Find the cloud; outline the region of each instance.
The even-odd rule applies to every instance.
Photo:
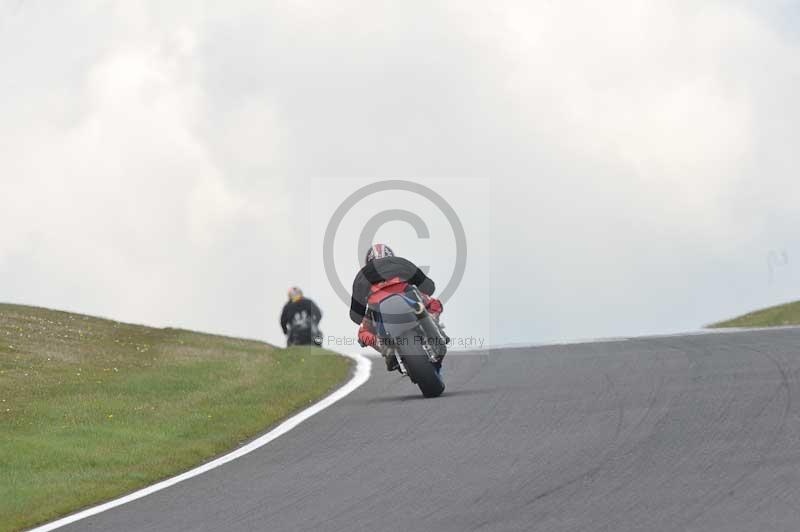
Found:
[[[3,186],[8,206],[0,217],[3,228],[0,258],[12,283],[5,291],[15,299],[150,322],[192,323],[199,316],[189,308],[199,304],[210,320],[213,316],[214,295],[224,290],[225,260],[242,257],[239,251],[225,249],[242,227],[272,227],[274,232],[254,232],[252,246],[279,247],[290,243],[285,194],[279,180],[270,184],[269,191],[255,185],[243,191],[230,182],[227,170],[219,165],[199,130],[205,117],[206,99],[196,71],[196,36],[190,28],[178,27],[165,31],[141,32],[134,38],[107,47],[99,60],[84,67],[75,87],[56,86],[47,95],[46,108],[36,111],[38,85],[31,99],[24,92],[11,94],[18,106],[31,108],[22,121],[13,125],[4,159]],[[79,115],[63,122],[56,119],[77,104],[82,108]],[[218,256],[222,249],[230,253],[227,258]]]
[[[55,7],[28,2],[17,12],[0,12],[0,67],[15,74],[0,88],[0,190],[5,204],[0,213],[0,298],[103,314],[118,318],[280,340],[275,320],[287,285],[300,284],[327,309],[326,333],[349,332],[346,311],[326,284],[317,243],[328,219],[308,210],[313,198],[325,198],[331,209],[358,184],[386,178],[410,178],[431,186],[461,208],[472,253],[464,286],[448,310],[450,330],[490,335],[498,342],[686,329],[749,308],[796,296],[796,273],[791,261],[769,285],[766,258],[771,250],[797,251],[796,124],[800,121],[798,44],[792,4],[758,6],[742,2],[504,3],[501,7],[461,1],[431,4],[293,3],[103,3],[87,2]],[[390,226],[383,235],[448,276],[451,242],[418,243],[413,232]],[[356,227],[351,242],[344,233],[340,250],[345,261],[355,256]],[[489,310],[475,313],[470,290]]]

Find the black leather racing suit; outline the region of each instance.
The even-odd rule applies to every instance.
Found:
[[[366,312],[371,287],[376,284],[396,278],[402,281],[415,285],[422,293],[431,296],[435,290],[435,283],[429,278],[413,263],[401,257],[386,257],[371,261],[358,272],[353,283],[350,317],[353,322],[360,325]]]
[[[287,334],[287,326],[296,314],[305,311],[317,323],[321,320],[322,314],[318,306],[310,299],[304,297],[297,301],[289,301],[283,308],[280,320],[280,324],[284,334]]]

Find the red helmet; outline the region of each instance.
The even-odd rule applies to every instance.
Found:
[[[374,244],[369,249],[366,254],[365,261],[365,265],[374,260],[387,257],[391,257],[395,256],[395,255],[391,248],[384,244]]]

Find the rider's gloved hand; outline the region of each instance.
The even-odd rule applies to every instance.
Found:
[[[361,329],[358,334],[358,338],[359,342],[362,346],[368,346],[375,347],[377,344],[377,337],[374,333],[370,331],[365,329]]]
[[[429,313],[435,315],[439,315],[443,310],[443,306],[440,300],[439,300],[430,296],[426,302],[426,307]]]

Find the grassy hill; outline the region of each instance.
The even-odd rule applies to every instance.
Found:
[[[797,301],[768,308],[752,312],[736,318],[709,325],[710,328],[736,327],[765,327],[795,325],[800,325],[800,301]]]
[[[0,517],[0,530],[16,530],[46,521],[100,501],[110,499],[182,471],[237,446],[293,412],[324,396],[349,376],[350,360],[315,348],[279,349],[264,343],[173,329],[157,329],[39,308],[0,304]]]

